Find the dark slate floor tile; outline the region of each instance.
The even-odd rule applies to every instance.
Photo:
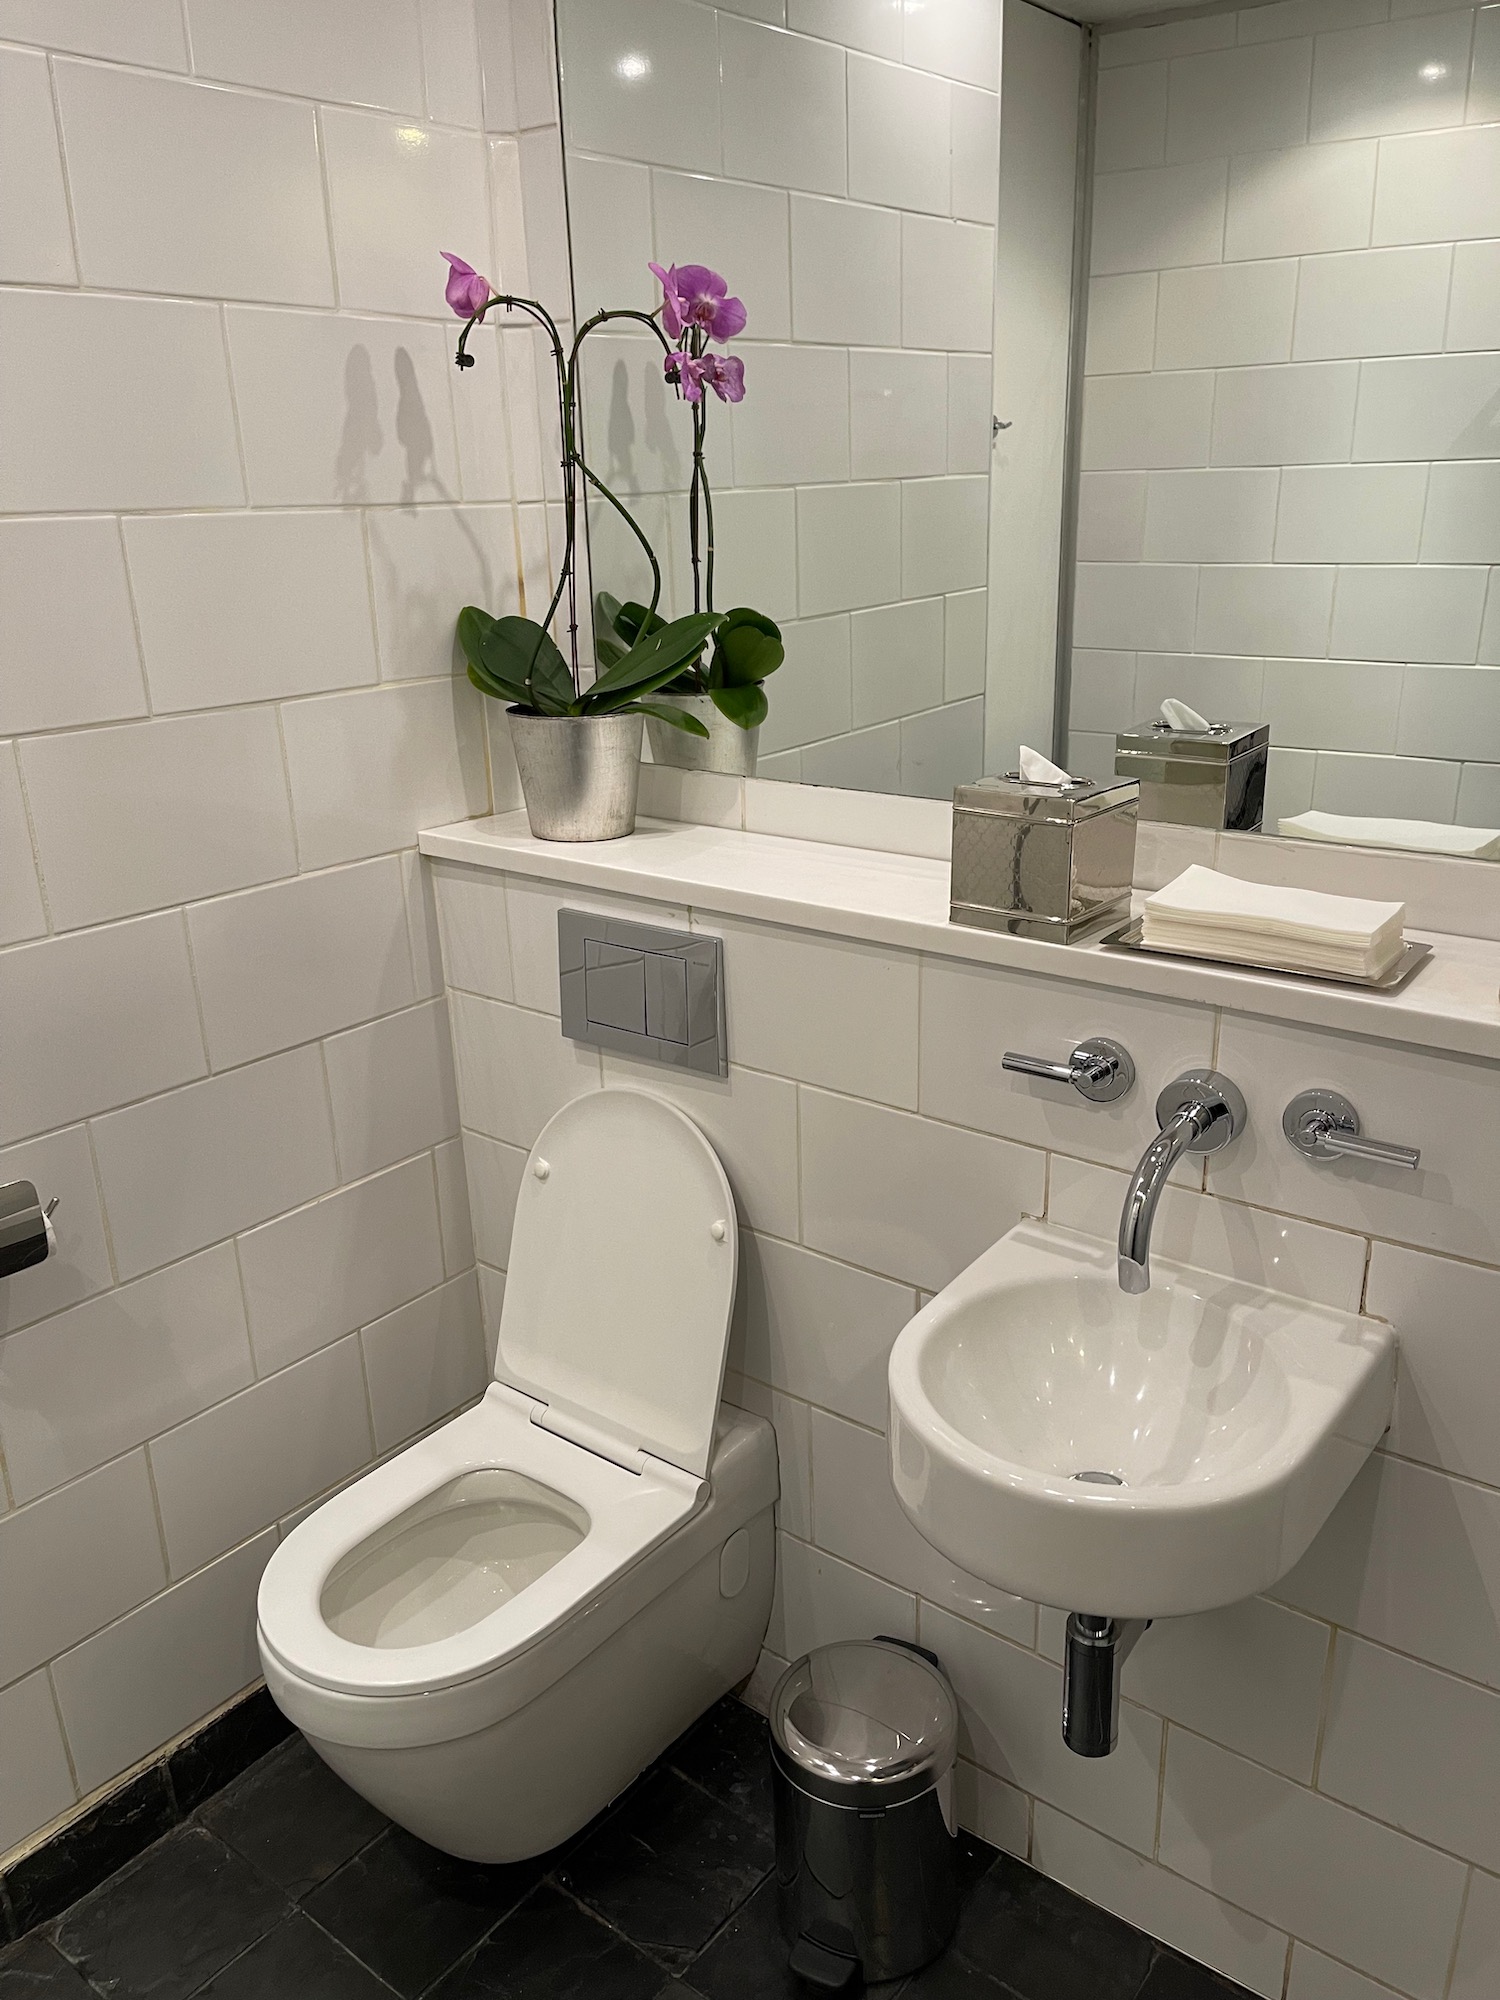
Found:
[[[809,1990],[789,1971],[789,1947],[780,1930],[777,1902],[777,1886],[774,1877],[768,1877],[690,1966],[684,1977],[708,2000],[808,2000]],[[908,1989],[901,1980],[861,1988],[868,2000],[893,2000]]]
[[[503,1921],[479,1951],[440,1983],[428,2000],[656,2000],[663,1990],[661,1968],[617,1933],[546,1882]],[[678,1989],[677,2000],[685,2000],[684,1989]]]
[[[410,2000],[461,1960],[533,1887],[546,1865],[545,1860],[493,1867],[458,1860],[426,1845],[402,1829],[392,1827],[304,1899],[306,1912],[376,1974]]]
[[[292,1726],[276,1707],[269,1693],[262,1688],[213,1721],[173,1752],[167,1761],[168,1775],[179,1810],[184,1817],[222,1789],[291,1733]]]
[[[771,1770],[766,1719],[732,1696],[721,1701],[670,1749],[663,1761],[707,1790],[712,1795],[770,1833],[772,1826]]]
[[[344,1784],[299,1736],[246,1773],[199,1812],[201,1821],[298,1901],[384,1831],[388,1823],[375,1808]]]
[[[391,2000],[391,1990],[301,1912],[296,1912],[201,1988],[196,2000]]]
[[[286,1898],[203,1827],[186,1825],[170,1833],[66,1914],[56,1929],[58,1948],[113,2000],[181,2000],[288,1914]]]
[[[98,1886],[176,1824],[179,1814],[163,1767],[158,1764],[116,1790],[42,1846],[7,1870],[5,1884],[18,1936],[52,1918]]]
[[[764,1877],[774,1857],[770,1834],[713,1800],[671,1770],[658,1770],[586,1841],[573,1851],[556,1873],[559,1881],[677,1974]]]
[[[92,1990],[76,1969],[64,1959],[43,1936],[35,1935],[15,1945],[0,1948],[0,2000],[94,2000]]]
[[[1160,1947],[1137,2000],[1254,2000],[1254,1996],[1243,1986],[1163,1947]]]
[[[954,1942],[960,1955],[1023,2000],[1135,2000],[1149,1968],[1154,1948],[1152,1940],[1129,1925],[1077,1897],[1011,1857],[1002,1855],[971,1893],[960,1916]]]

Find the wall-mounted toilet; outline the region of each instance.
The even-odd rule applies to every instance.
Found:
[[[271,1559],[259,1588],[258,1641],[270,1693],[335,1771],[394,1820],[436,1846],[473,1860],[508,1862],[548,1849],[578,1830],[706,1708],[753,1669],[769,1616],[774,1574],[773,1506],[778,1488],[775,1436],[764,1420],[719,1408],[738,1258],[734,1204],[720,1161],[696,1126],[670,1103],[644,1092],[608,1089],[573,1101],[550,1121],[528,1159],[517,1203],[494,1378],[482,1401],[339,1493],[299,1525]]]

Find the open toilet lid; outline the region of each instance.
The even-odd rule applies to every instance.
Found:
[[[733,1198],[719,1158],[692,1120],[663,1098],[636,1090],[606,1089],[573,1100],[549,1121],[528,1158],[517,1205],[498,1339],[495,1378],[548,1404],[550,1413],[704,1477],[711,1452],[735,1290],[738,1245]]]

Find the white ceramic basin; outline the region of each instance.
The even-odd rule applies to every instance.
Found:
[[[1121,1617],[1175,1616],[1220,1606],[1266,1589],[1297,1562],[1389,1422],[1394,1394],[1395,1334],[1379,1323],[1152,1258],[1152,1289],[1134,1298],[1117,1288],[1114,1247],[1042,1224],[1022,1223],[966,1269],[900,1332],[889,1362],[891,1474],[900,1503],[923,1537],[970,1573],[1026,1598],[1069,1610]],[[1079,1480],[1078,1473],[1106,1474],[1119,1484]]]

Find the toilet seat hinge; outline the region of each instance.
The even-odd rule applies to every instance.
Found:
[[[648,1456],[641,1448],[632,1446],[578,1417],[555,1410],[545,1403],[533,1402],[531,1422],[637,1475],[643,1474]]]

